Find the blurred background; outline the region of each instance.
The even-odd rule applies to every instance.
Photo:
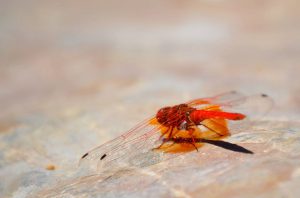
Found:
[[[19,195],[25,192],[19,187],[28,187],[28,182],[43,179],[44,183],[36,182],[38,187],[55,183],[55,179],[68,170],[85,151],[106,141],[122,133],[140,121],[154,113],[159,107],[189,100],[194,98],[213,95],[232,90],[238,90],[248,94],[264,92],[270,95],[277,104],[270,117],[279,120],[299,120],[300,104],[300,55],[300,2],[296,0],[226,0],[196,0],[186,1],[180,0],[146,1],[132,0],[124,1],[110,0],[71,1],[1,0],[0,5],[0,157],[1,176],[9,176],[10,180],[0,184],[0,188],[4,195]],[[51,177],[42,171],[48,163],[58,165],[58,173]],[[33,179],[33,170],[39,172]]]
[[[130,98],[143,92],[150,95],[140,99],[152,104],[157,98],[149,92],[160,92],[166,100],[180,100],[237,89],[247,93],[256,92],[266,92],[280,98],[284,102],[289,103],[292,109],[299,108],[299,83],[295,83],[299,73],[300,30],[298,1],[263,1],[259,0],[243,1],[232,0],[228,1],[217,0],[177,1],[90,1],[86,2],[76,1],[11,1],[1,1],[0,52],[1,118],[13,110],[24,108],[33,108],[57,101],[66,96],[69,102],[81,97],[96,97],[106,92],[111,95],[110,100],[119,97],[120,92],[125,92],[126,97]]]

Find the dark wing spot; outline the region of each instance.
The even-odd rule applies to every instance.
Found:
[[[261,94],[262,97],[268,97],[268,95],[266,94]]]
[[[82,159],[86,157],[88,154],[89,153],[87,153],[83,155],[82,158]]]
[[[101,156],[100,160],[102,160],[108,155],[105,154]]]

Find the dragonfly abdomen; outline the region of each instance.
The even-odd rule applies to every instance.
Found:
[[[201,122],[206,119],[218,118],[230,120],[241,120],[245,118],[246,116],[243,114],[239,113],[235,113],[219,111],[214,111],[200,110],[196,110],[192,112],[191,111],[190,117],[191,121],[192,121],[197,124]]]

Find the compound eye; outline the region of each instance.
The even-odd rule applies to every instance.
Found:
[[[166,107],[162,108],[157,112],[156,117],[159,123],[163,123],[167,121],[167,116],[171,108],[169,107]]]
[[[161,108],[158,112],[157,114],[161,114],[159,115],[164,114],[165,114],[172,108],[170,107],[163,107],[165,108]]]

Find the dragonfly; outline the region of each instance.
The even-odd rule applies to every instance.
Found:
[[[236,91],[232,91],[210,97],[200,98],[176,105],[164,107],[158,110],[156,114],[145,120],[120,136],[89,151],[82,156],[78,165],[95,169],[99,172],[118,170],[125,168],[139,168],[149,166],[178,156],[191,151],[197,151],[205,144],[210,144],[235,151],[246,153],[252,153],[252,152],[238,145],[223,141],[221,139],[240,132],[254,125],[256,121],[262,118],[273,106],[273,101],[269,96],[265,94],[245,95]]]

